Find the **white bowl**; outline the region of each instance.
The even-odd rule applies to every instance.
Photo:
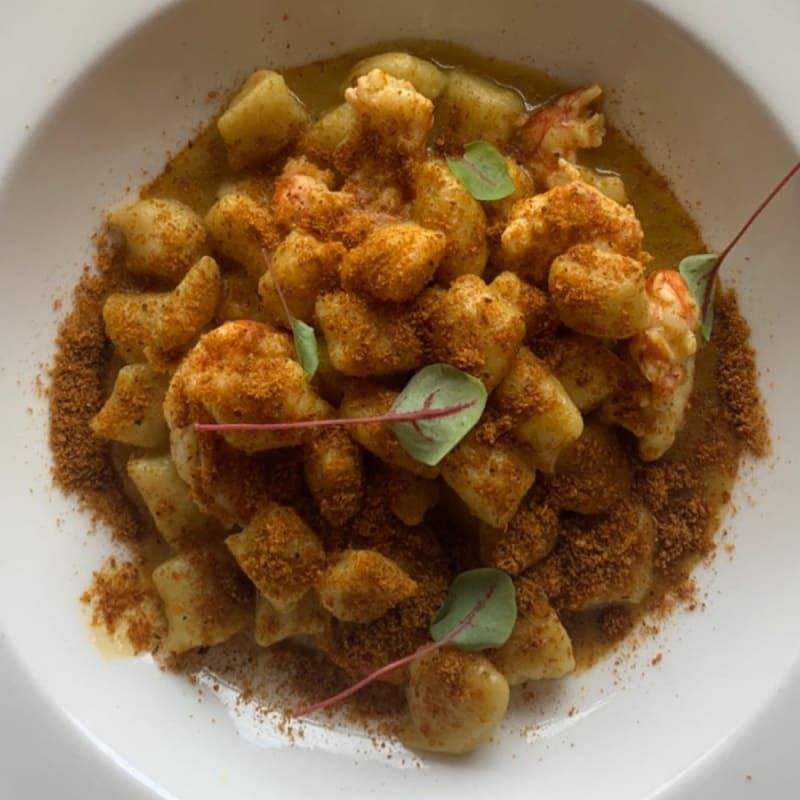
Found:
[[[107,549],[102,536],[87,537],[88,519],[50,487],[46,402],[34,385],[52,357],[56,316],[51,305],[76,282],[102,211],[161,168],[166,149],[177,149],[214,108],[205,101],[208,89],[231,86],[256,66],[293,64],[392,38],[446,38],[509,59],[542,67],[570,81],[596,80],[616,90],[606,108],[613,121],[628,130],[696,212],[711,247],[723,246],[754,206],[798,157],[800,117],[796,104],[800,7],[792,0],[699,5],[688,0],[535,3],[530,0],[500,0],[459,6],[443,0],[408,0],[392,5],[356,0],[335,3],[196,0],[179,4],[150,0],[122,8],[99,0],[43,1],[2,13],[0,101],[6,115],[0,137],[0,262],[3,278],[0,373],[3,398],[2,498],[7,522],[0,557],[0,662],[6,682],[0,713],[0,766],[8,796],[229,798],[319,796],[323,793],[400,798],[411,792],[443,798],[504,797],[587,798],[699,797],[713,791],[728,797],[789,796],[790,758],[780,747],[795,728],[785,698],[800,700],[799,580],[800,540],[795,531],[794,495],[800,472],[793,455],[800,436],[796,413],[800,376],[792,351],[800,335],[797,311],[800,181],[786,189],[743,242],[727,266],[751,323],[775,438],[775,458],[749,466],[735,496],[736,515],[725,524],[737,551],[697,573],[706,606],[704,612],[674,617],[634,660],[615,670],[612,660],[552,690],[539,718],[519,714],[508,721],[499,742],[462,761],[382,759],[365,740],[312,736],[292,749],[231,715],[212,697],[198,704],[195,689],[143,660],[103,660],[89,642],[77,599]],[[519,725],[539,722],[540,727],[524,737]],[[654,653],[665,654],[657,668],[648,666]]]

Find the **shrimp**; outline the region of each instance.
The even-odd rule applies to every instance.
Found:
[[[180,478],[189,487],[191,499],[203,513],[221,522],[224,526],[245,525],[269,495],[268,476],[276,469],[269,454],[261,453],[250,455],[229,446],[223,438],[214,434],[197,432],[190,426],[170,428],[170,448],[172,460]],[[288,451],[274,451],[279,457]]]
[[[600,410],[600,420],[607,424],[616,424],[631,432],[636,437],[639,456],[644,461],[658,460],[673,445],[678,431],[682,427],[692,390],[695,364],[695,357],[690,357],[684,365],[684,379],[669,393],[657,393],[652,385],[640,374],[635,366],[631,365],[630,374],[620,389],[603,403]]]
[[[603,405],[601,415],[604,421],[621,425],[637,437],[640,456],[645,462],[660,458],[672,445],[683,422],[692,392],[697,344],[696,332],[700,323],[700,312],[696,301],[681,275],[673,270],[659,270],[648,276],[645,286],[649,309],[649,323],[646,329],[626,341],[631,370],[627,384]]]
[[[600,86],[593,84],[562,95],[533,112],[519,130],[517,140],[523,163],[539,181],[545,183],[549,174],[558,171],[560,157],[575,164],[578,149],[594,148],[601,145],[605,132],[604,115],[591,111],[589,106],[603,94]]]
[[[680,273],[673,270],[660,270],[649,274],[645,284],[649,313],[649,323],[647,329],[631,337],[628,344],[631,357],[646,379],[652,384],[654,392],[659,395],[672,394],[687,378],[687,362],[697,351],[696,332],[700,322],[700,311],[695,298]]]
[[[375,229],[389,222],[408,217],[408,204],[404,201],[401,189],[390,182],[386,175],[369,172],[352,174],[340,190],[331,190],[326,180],[327,171],[305,168],[301,171],[290,169],[286,168],[276,181],[271,210],[275,221],[289,229],[297,229],[312,234],[323,241],[339,241],[352,248],[360,243]]]
[[[411,82],[393,77],[380,69],[374,69],[356,80],[356,84],[345,91],[345,100],[357,113],[361,124],[358,138],[369,137],[378,149],[390,155],[394,154],[404,157],[424,157],[427,139],[433,125],[433,102],[416,90]]]
[[[288,335],[268,325],[248,320],[239,320],[225,323],[202,337],[181,363],[171,380],[164,404],[165,418],[171,431],[180,430],[202,422],[231,423],[289,422],[332,415],[332,409],[310,386],[302,368],[296,360]],[[233,432],[221,434],[231,447],[250,453],[301,444],[305,441],[304,435],[295,431],[277,432]]]
[[[272,213],[277,222],[289,228],[298,228],[316,233],[324,239],[337,230],[343,217],[348,216],[356,202],[354,196],[348,192],[330,190],[324,182],[315,176],[295,173],[284,173],[277,179],[272,202]]]
[[[290,421],[332,415],[332,408],[309,386],[302,368],[295,359],[289,337],[268,325],[248,320],[225,322],[202,338],[181,362],[171,380],[164,403],[164,414],[170,434],[170,450],[178,474],[190,488],[192,498],[203,511],[226,525],[245,524],[270,492],[268,476],[279,473],[283,462],[294,457],[291,450],[275,450],[305,443],[306,432],[226,432],[221,434],[195,431],[194,424],[203,423]]]
[[[501,245],[503,265],[531,283],[541,285],[546,281],[551,262],[577,244],[591,244],[646,263],[649,257],[641,251],[643,231],[632,207],[620,205],[586,183],[577,181],[553,187],[548,191],[518,201],[514,206],[507,225],[501,235]]]

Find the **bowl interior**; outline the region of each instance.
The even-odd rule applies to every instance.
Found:
[[[217,108],[206,99],[209,90],[233,86],[255,67],[297,64],[367,44],[406,38],[448,39],[509,60],[534,65],[572,82],[595,80],[613,90],[605,107],[611,120],[630,134],[696,213],[711,247],[722,247],[797,156],[781,127],[732,69],[657,12],[632,0],[595,3],[571,0],[550,4],[496,0],[455,15],[451,3],[412,0],[389,6],[368,2],[326,3],[298,0],[287,6],[245,0],[196,0],[172,6],[89,60],[16,154],[0,190],[0,262],[6,282],[0,328],[7,345],[0,370],[8,423],[1,459],[6,516],[15,522],[0,562],[0,621],[9,641],[43,691],[128,769],[176,797],[253,796],[271,785],[287,795],[338,789],[393,798],[417,787],[445,796],[475,796],[496,787],[497,770],[502,768],[506,796],[606,797],[593,776],[611,774],[614,798],[641,798],[666,785],[751,718],[798,659],[798,642],[786,633],[800,611],[793,566],[800,558],[800,541],[787,524],[797,472],[790,457],[800,435],[793,406],[800,386],[798,370],[786,370],[800,327],[792,302],[799,279],[790,258],[800,250],[800,230],[796,223],[800,184],[789,187],[747,236],[726,267],[751,323],[775,438],[775,458],[747,467],[735,495],[736,513],[725,523],[736,554],[698,572],[704,611],[673,618],[631,658],[618,665],[613,656],[593,670],[540,691],[541,714],[521,712],[509,718],[497,743],[460,762],[378,751],[360,734],[331,734],[313,728],[291,748],[266,726],[225,709],[229,696],[197,703],[197,691],[180,678],[161,673],[145,660],[104,660],[90,644],[77,599],[108,549],[101,536],[86,537],[89,519],[50,487],[46,403],[40,384],[53,352],[57,299],[65,298],[91,254],[89,241],[104,209],[120,200],[162,167],[166,149],[176,150]]]

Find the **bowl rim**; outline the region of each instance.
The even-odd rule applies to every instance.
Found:
[[[791,31],[800,29],[800,6],[790,0],[764,0],[757,9],[748,8],[746,0],[739,0],[743,13],[735,15],[722,27],[714,8],[687,0],[641,0],[643,4],[653,7],[716,55],[738,76],[746,76],[746,82],[794,145],[800,152],[800,107],[793,102],[796,88],[792,79],[792,69],[796,62]],[[40,0],[35,6],[35,13],[52,12],[52,27],[40,32],[38,48],[43,55],[36,65],[35,73],[24,82],[25,92],[19,92],[20,83],[13,85],[15,101],[2,105],[11,109],[5,125],[0,130],[0,186],[4,183],[25,143],[25,133],[42,122],[53,105],[70,88],[48,85],[49,75],[65,75],[70,82],[77,82],[120,38],[129,34],[161,11],[175,4],[174,0],[142,0],[137,4],[116,8],[99,0],[72,0],[70,18],[94,18],[90,39],[82,44],[72,41],[64,47],[57,23],[63,10],[57,0]],[[753,730],[741,731],[707,758],[708,766],[718,772],[734,768],[743,750],[748,751],[758,739],[778,743],[789,736],[791,730],[779,712],[800,701],[800,665],[794,664],[792,684],[779,696],[775,695],[754,722]],[[772,58],[767,65],[760,56],[758,48],[752,47],[752,27],[746,23],[757,14],[765,40],[769,36]],[[4,13],[24,31],[31,31],[33,9],[23,7]],[[693,776],[687,775],[676,777],[673,785],[664,787],[663,794],[690,789]],[[7,81],[0,81],[0,102],[13,90]],[[5,34],[0,33],[0,47],[12,34],[16,26],[9,23]],[[789,755],[780,766],[789,780]],[[21,671],[22,667],[9,658],[9,669]],[[61,711],[53,705],[50,709],[57,718]],[[14,642],[6,642],[12,651]]]

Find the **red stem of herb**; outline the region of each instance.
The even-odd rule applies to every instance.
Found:
[[[465,617],[458,626],[440,640],[424,646],[410,655],[406,656],[380,668],[350,687],[327,699],[292,712],[290,716],[294,718],[302,717],[331,706],[351,696],[372,682],[389,673],[450,643],[464,630],[471,624],[475,617],[490,599],[496,588],[493,584]]]
[[[282,289],[275,273],[271,257],[266,248],[262,247],[261,251],[263,259],[266,265],[272,281],[273,287],[277,295],[283,311],[287,319],[287,323],[291,326],[293,319]]]
[[[346,426],[360,424],[390,423],[407,422],[411,423],[444,417],[460,412],[474,405],[475,400],[437,409],[425,408],[415,411],[399,413],[390,412],[379,416],[326,419],[314,419],[280,423],[199,423],[194,425],[194,430],[202,432],[251,431],[283,431],[323,427]]]
[[[701,306],[701,317],[705,316],[710,302],[716,279],[723,262],[730,252],[755,221],[776,196],[800,169],[799,161],[783,178],[756,209],[733,239],[718,257],[713,268],[708,276]]]

